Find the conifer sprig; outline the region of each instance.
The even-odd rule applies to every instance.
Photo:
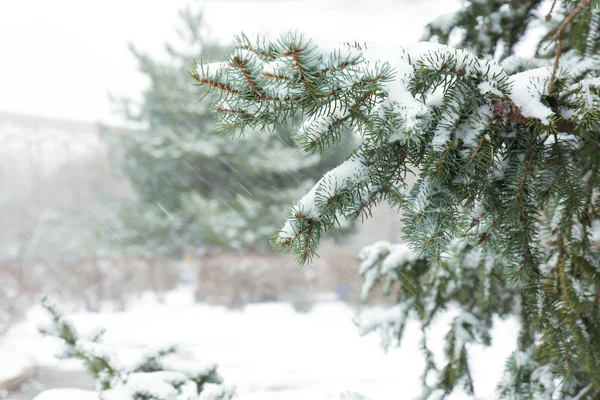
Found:
[[[46,296],[42,301],[42,305],[49,314],[52,321],[46,326],[42,326],[38,329],[45,335],[61,339],[64,345],[64,350],[60,357],[81,360],[86,368],[94,376],[101,398],[131,400],[168,400],[211,399],[232,400],[235,393],[233,388],[221,385],[223,381],[217,370],[216,365],[185,365],[171,358],[178,350],[173,346],[166,346],[148,350],[136,363],[129,365],[122,362],[109,347],[101,343],[104,330],[97,331],[89,337],[83,337],[52,299]],[[219,396],[214,397],[215,390],[219,392]],[[205,393],[206,387],[210,387],[207,391],[214,394]]]

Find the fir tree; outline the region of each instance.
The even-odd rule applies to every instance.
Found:
[[[362,142],[346,160],[329,172],[289,210],[286,223],[271,239],[276,251],[294,251],[302,264],[312,259],[323,234],[336,228],[340,215],[350,220],[368,217],[373,206],[384,201],[401,210],[408,247],[377,242],[360,253],[365,299],[378,283],[388,292],[394,290],[398,304],[381,318],[365,320],[364,331],[381,330],[387,345],[399,344],[407,315],[421,320],[426,369],[423,375],[423,399],[444,398],[459,386],[474,395],[468,353],[470,343],[489,344],[493,316],[518,315],[521,327],[517,348],[506,363],[506,372],[497,389],[500,399],[600,399],[600,185],[600,108],[599,14],[594,1],[545,1],[470,0],[457,12],[434,21],[426,28],[425,41],[405,49],[348,44],[332,51],[297,33],[286,33],[277,40],[239,35],[226,63],[201,63],[190,73],[196,81],[221,97],[212,105],[224,129],[235,133],[246,128],[264,129],[288,122],[299,115],[303,120],[293,137],[297,144],[311,155],[346,139],[345,130],[350,128],[362,136]],[[460,309],[446,337],[446,363],[438,366],[428,346],[426,329],[434,318],[450,306]],[[537,40],[535,54],[524,58],[515,55],[517,47]],[[406,175],[417,173],[418,180],[407,188]]]
[[[42,305],[49,314],[51,321],[48,325],[39,328],[41,333],[62,340],[64,351],[59,356],[65,359],[79,359],[96,380],[96,388],[102,400],[232,400],[236,394],[233,388],[225,385],[214,364],[204,366],[193,363],[184,363],[174,358],[176,351],[175,346],[165,346],[147,350],[137,361],[128,364],[119,359],[110,348],[101,342],[105,330],[97,330],[86,337],[80,333],[53,300],[47,297],[42,300]]]
[[[130,128],[103,127],[103,134],[115,166],[128,178],[136,196],[135,201],[118,203],[119,217],[113,224],[99,223],[99,237],[114,250],[138,256],[150,256],[158,254],[179,256],[182,252],[242,250],[247,249],[263,251],[268,249],[268,237],[281,223],[285,209],[291,201],[313,185],[323,172],[343,159],[352,149],[338,147],[324,157],[317,155],[307,159],[294,145],[283,128],[278,128],[270,137],[248,129],[235,147],[226,135],[216,134],[216,123],[207,103],[198,104],[198,98],[203,91],[191,83],[186,75],[192,57],[199,54],[217,60],[225,56],[224,49],[206,39],[201,12],[186,7],[180,14],[181,20],[178,44],[165,44],[167,60],[157,59],[130,46],[140,70],[150,82],[138,105],[131,99],[115,100]]]

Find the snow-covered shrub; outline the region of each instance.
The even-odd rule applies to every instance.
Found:
[[[42,292],[51,294],[56,297],[74,304],[83,304],[88,311],[98,311],[103,304],[111,304],[115,310],[121,310],[125,308],[129,300],[147,291],[155,292],[159,295],[165,291],[173,288],[179,283],[179,272],[175,263],[171,260],[162,257],[142,258],[123,257],[119,258],[97,257],[99,258],[81,258],[70,260],[40,260],[36,259],[27,261],[28,273],[26,280],[34,297],[38,298]]]
[[[86,337],[82,335],[62,312],[52,299],[45,297],[41,303],[50,315],[51,321],[48,325],[39,328],[43,334],[61,339],[64,346],[60,358],[73,358],[81,360],[87,369],[96,378],[96,388],[102,400],[232,400],[235,395],[235,388],[228,386],[224,386],[215,364],[201,364],[181,361],[176,358],[176,347],[170,346],[147,349],[134,363],[125,363],[116,355],[112,349],[101,342],[104,331],[99,330]]]
[[[238,307],[251,303],[269,301],[282,301],[292,303],[297,310],[309,310],[318,294],[337,294],[338,299],[355,304],[360,301],[360,280],[355,273],[358,263],[357,256],[349,251],[328,251],[312,264],[303,268],[298,268],[293,256],[285,255],[266,255],[258,253],[243,253],[212,255],[199,258],[193,261],[197,269],[196,300],[214,304],[221,304],[230,307]],[[384,298],[375,294],[370,301],[380,301]]]
[[[255,253],[241,253],[237,254],[224,254],[201,257],[198,261],[198,277],[195,296],[197,301],[201,301],[213,304],[221,304],[231,307],[240,307],[250,303],[270,301],[288,301],[292,303],[300,303],[311,304],[317,289],[316,275],[313,270],[318,269],[316,265],[306,269],[297,269],[293,257],[266,255]]]
[[[117,258],[35,259],[12,259],[0,261],[0,334],[7,330],[13,323],[23,316],[28,309],[38,301],[43,292],[73,304],[80,305],[89,311],[99,311],[102,306],[111,306],[115,310],[122,311],[130,300],[146,292],[154,292],[160,297],[166,291],[175,288],[180,279],[177,263],[164,257],[142,258]]]

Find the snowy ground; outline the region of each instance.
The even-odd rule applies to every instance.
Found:
[[[5,397],[7,393],[7,390],[16,388],[31,378],[34,372],[34,365],[31,359],[21,351],[11,346],[4,345],[0,345],[0,398]]]
[[[218,362],[225,381],[237,385],[241,400],[294,400],[321,399],[329,394],[347,390],[359,392],[375,400],[410,399],[420,392],[419,378],[423,365],[418,343],[420,333],[416,324],[408,324],[402,347],[386,354],[380,349],[378,335],[360,338],[352,321],[356,311],[339,302],[319,304],[310,313],[297,313],[287,303],[252,305],[241,311],[233,311],[220,307],[194,304],[190,291],[180,290],[170,294],[164,304],[158,304],[149,295],[124,313],[75,313],[72,317],[77,327],[86,331],[98,326],[107,327],[106,342],[114,346],[123,357],[133,356],[145,346],[173,342],[180,346],[182,358],[207,362]],[[92,383],[82,375],[80,366],[74,361],[56,360],[53,356],[58,344],[35,333],[37,324],[45,319],[43,311],[37,307],[30,312],[27,321],[11,330],[3,342],[29,355],[46,374],[38,379],[38,385],[30,385],[26,393],[11,393],[8,398],[18,400],[30,399],[42,389],[60,386],[86,388]],[[501,375],[504,361],[516,342],[517,323],[512,320],[496,322],[493,347],[487,349],[473,348],[471,366],[475,374],[477,398],[493,398],[494,387]],[[432,343],[441,352],[448,319],[438,321],[433,330],[436,336]],[[0,353],[0,370],[9,368]],[[459,394],[454,399],[470,398]]]

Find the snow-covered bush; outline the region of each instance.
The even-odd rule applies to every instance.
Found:
[[[63,301],[82,306],[87,310],[95,312],[110,305],[115,310],[124,310],[129,301],[145,292],[151,291],[160,297],[163,293],[174,288],[180,282],[179,269],[175,262],[164,257],[134,258],[81,257],[72,259],[43,259],[37,258],[4,260],[0,262],[0,275],[2,282],[0,286],[0,334],[4,333],[12,324],[24,315],[29,308],[37,302],[43,293],[49,294]]]
[[[302,115],[303,121],[292,138],[307,152],[314,153],[346,140],[348,128],[362,136],[362,142],[344,162],[324,175],[289,211],[285,225],[271,238],[275,251],[293,251],[303,263],[313,258],[322,235],[337,228],[339,221],[369,217],[371,208],[384,200],[403,213],[404,235],[413,254],[398,246],[380,243],[364,251],[361,272],[366,280],[364,295],[384,276],[387,287],[394,283],[398,304],[385,315],[369,320],[368,330],[381,329],[392,344],[401,339],[404,318],[411,313],[419,318],[424,332],[433,319],[452,304],[460,310],[446,337],[446,362],[437,366],[424,335],[422,346],[427,363],[423,378],[424,398],[443,398],[459,386],[474,394],[468,352],[471,343],[488,344],[493,317],[517,314],[522,324],[516,352],[510,357],[498,393],[501,398],[598,398],[600,391],[600,264],[598,233],[600,209],[600,40],[598,0],[558,1],[466,0],[458,12],[437,20],[427,28],[426,41],[406,48],[379,48],[373,45],[347,44],[332,50],[296,33],[286,33],[276,40],[239,35],[227,62],[197,65],[191,73],[196,82],[221,95],[213,107],[225,131],[240,132],[247,128],[270,129]],[[521,58],[514,53],[521,47],[532,48],[530,55]],[[418,180],[409,188],[406,176],[418,171]]]
[[[236,254],[212,255],[203,257],[198,260],[198,277],[195,296],[197,301],[201,301],[213,304],[221,304],[231,307],[240,307],[250,303],[269,301],[310,301],[311,294],[315,293],[316,283],[311,277],[311,271],[298,269],[293,260],[288,257],[282,257],[257,253],[240,253]]]
[[[39,329],[42,333],[62,340],[64,348],[60,358],[73,358],[81,360],[90,373],[95,377],[97,389],[102,400],[232,400],[235,395],[235,388],[224,385],[215,364],[202,365],[178,360],[175,356],[176,350],[174,346],[159,347],[146,350],[134,363],[125,363],[107,346],[100,342],[105,331],[99,330],[86,337],[80,333],[52,300],[47,297],[42,300],[43,307],[48,311],[51,317],[51,323]]]
[[[74,258],[72,259],[33,259],[22,261],[15,261],[19,266],[19,272],[22,277],[21,288],[21,297],[26,298],[29,306],[40,298],[42,293],[50,294],[55,297],[73,304],[82,305],[89,311],[98,311],[104,305],[112,305],[115,310],[123,310],[131,299],[149,290],[160,296],[163,292],[174,288],[179,282],[179,270],[173,261],[163,257],[142,258],[124,257],[114,258],[104,257]]]
[[[357,303],[360,281],[352,272],[358,264],[355,255],[351,253],[337,252],[325,255],[307,268],[300,269],[291,255],[268,255],[257,253],[241,253],[204,256],[193,261],[198,271],[195,296],[196,300],[213,304],[221,304],[230,307],[240,307],[250,303],[269,301],[282,301],[292,303],[296,309],[308,310],[319,293],[334,293],[341,284],[347,292],[341,295],[340,299]]]

